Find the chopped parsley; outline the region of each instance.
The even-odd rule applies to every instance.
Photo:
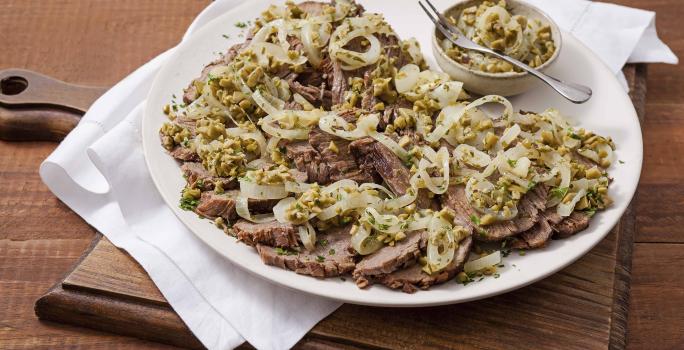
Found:
[[[226,34],[222,34],[222,37],[226,39],[230,39],[230,36]]]
[[[328,253],[330,256],[331,254],[331,256],[335,254],[335,249],[330,249]]]
[[[327,246],[328,244],[328,240],[326,239],[322,239],[324,240],[319,240],[318,243],[323,247]]]
[[[276,247],[275,250],[275,252],[279,255],[296,255],[297,253],[297,252],[286,249],[284,249],[280,247]]]
[[[567,193],[569,189],[568,187],[557,187],[550,190],[550,195],[551,193],[552,197],[560,199],[564,198]]]
[[[517,160],[508,159],[507,162],[511,167],[515,167],[517,163]]]
[[[526,255],[526,251],[524,250],[519,250],[519,254],[520,256],[524,256]]]
[[[316,260],[319,262],[324,262],[325,260],[325,258],[323,256],[319,255],[316,258]]]
[[[188,211],[192,211],[193,210],[197,207],[199,203],[199,199],[192,199],[182,198],[181,196],[179,207],[184,210]]]
[[[236,27],[241,28],[245,28],[247,27],[247,23],[243,22],[236,22],[235,25]]]
[[[210,73],[208,75],[208,83],[211,84],[213,82],[217,82],[221,79],[220,78]]]
[[[621,160],[619,160],[618,161],[620,164],[624,164],[625,162]]]
[[[589,208],[591,209],[584,210],[584,214],[585,212],[589,217],[593,217],[595,215],[596,211],[596,209],[594,208]]]
[[[480,220],[476,215],[472,214],[471,216],[470,214],[470,219],[474,224],[479,226],[480,224]]]

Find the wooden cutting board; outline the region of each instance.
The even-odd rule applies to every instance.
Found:
[[[621,349],[625,347],[633,237],[635,228],[634,200],[620,222],[603,241],[585,256],[564,270],[535,284],[513,292],[480,301],[441,307],[397,309],[344,305],[313,328],[309,334],[296,345],[300,348],[453,348],[476,349],[525,348],[546,349]],[[143,270],[130,256],[115,247],[105,238],[99,236],[70,273],[36,302],[35,312],[42,319],[72,324],[146,339],[181,347],[198,348],[203,347],[174,312]],[[643,122],[646,89],[646,65],[631,65],[624,69],[631,88],[630,95]],[[11,119],[16,126],[16,112],[2,108],[0,112],[0,132]],[[55,138],[69,129],[61,126],[50,138]],[[37,107],[29,105],[22,107],[22,113]],[[18,137],[14,132],[14,138],[29,139],[29,135]],[[71,119],[75,116],[57,116]]]

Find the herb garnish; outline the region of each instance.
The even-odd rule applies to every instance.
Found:
[[[568,187],[557,187],[550,190],[550,194],[555,198],[561,199],[564,198],[567,193],[569,189]]]
[[[192,211],[193,210],[197,207],[199,203],[199,199],[189,198],[185,198],[181,197],[179,207],[184,210],[188,211]]]
[[[280,247],[276,247],[275,250],[275,252],[279,255],[296,255],[297,253],[297,252],[286,249],[284,249]]]

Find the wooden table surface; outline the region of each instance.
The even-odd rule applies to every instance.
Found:
[[[53,349],[78,347],[139,349],[169,347],[135,339],[74,327],[39,321],[34,315],[33,306],[36,299],[64,276],[91,243],[95,233],[86,223],[55,198],[42,183],[37,172],[39,164],[57,145],[49,142],[9,143],[0,141],[0,237],[0,348]],[[0,69],[15,67],[31,69],[74,83],[110,86],[148,60],[176,43],[192,20],[209,1],[165,0],[82,1],[74,0],[2,0],[0,7]],[[684,277],[680,270],[684,252],[684,186],[684,66],[650,65],[649,69],[646,120],[643,126],[645,154],[641,181],[637,194],[637,230],[634,249],[628,338],[629,348],[670,349],[684,348]],[[684,32],[680,22],[684,12],[680,0],[616,0],[617,3],[656,11],[660,36],[680,57],[684,57]]]

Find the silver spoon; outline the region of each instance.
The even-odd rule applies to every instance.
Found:
[[[437,19],[420,1],[419,4],[440,32],[450,41],[461,48],[476,51],[494,56],[508,62],[533,75],[541,80],[571,102],[579,104],[586,102],[591,98],[592,94],[591,88],[578,84],[569,82],[565,82],[545,74],[540,71],[529,66],[520,61],[475,43],[462,34],[459,29],[451,24],[432,4],[429,0],[425,1],[437,17]]]

